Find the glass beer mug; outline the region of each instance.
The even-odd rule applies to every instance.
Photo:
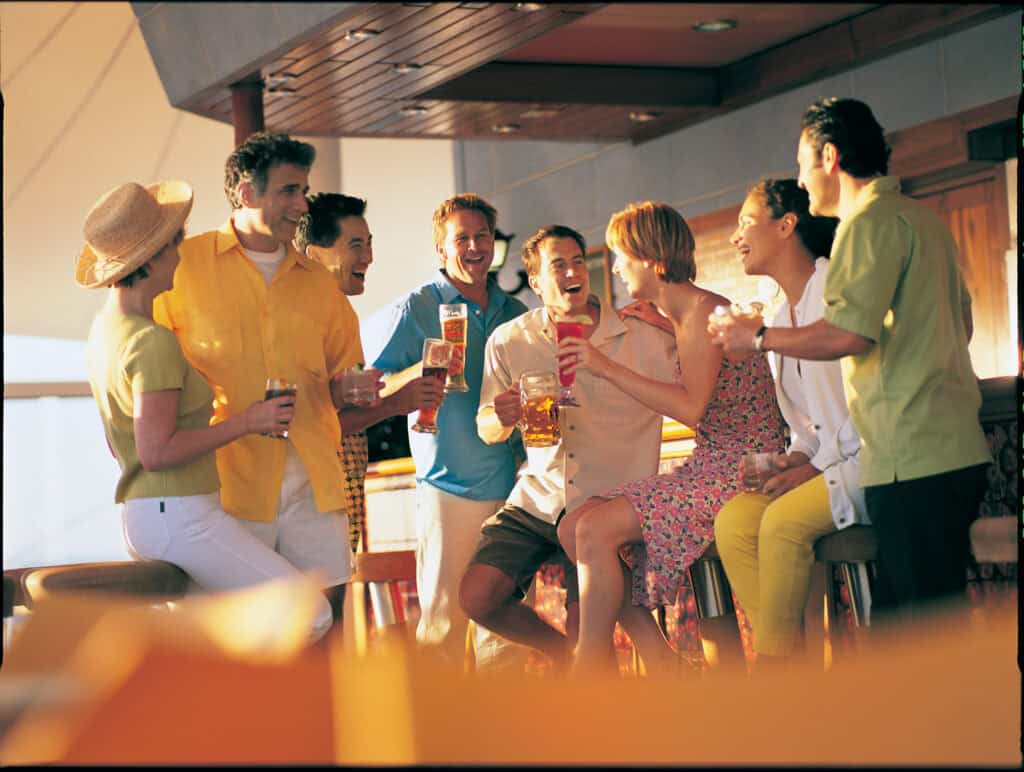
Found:
[[[520,393],[523,415],[519,426],[525,447],[550,447],[560,442],[560,428],[557,402],[560,392],[558,379],[555,373],[550,371],[527,371],[520,376]]]

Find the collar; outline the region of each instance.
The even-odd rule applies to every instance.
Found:
[[[850,216],[860,212],[872,202],[881,196],[900,192],[900,177],[892,175],[875,178],[863,186],[856,195]]]
[[[599,296],[592,293],[588,297],[588,303],[596,304],[600,309],[600,316],[597,327],[589,340],[592,344],[596,345],[627,332],[627,328],[613,308],[606,307]],[[554,327],[546,306],[542,307],[543,328],[545,336],[551,337],[549,330]]]
[[[244,255],[244,249],[239,240],[231,217],[216,231],[215,246],[215,254],[221,255],[237,247],[240,252]],[[302,254],[289,242],[286,246],[284,262],[290,261],[307,270],[313,270],[313,261]]]
[[[456,302],[469,302],[452,282],[443,269],[438,269],[434,281],[435,287],[442,303],[446,304]],[[489,273],[487,277],[488,309],[492,307],[498,308],[504,305],[508,294],[501,290],[497,283],[497,279],[495,273]]]

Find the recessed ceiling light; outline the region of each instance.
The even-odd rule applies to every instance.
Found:
[[[534,12],[542,10],[545,8],[545,4],[536,2],[518,2],[513,5],[511,10],[525,12]]]
[[[430,110],[428,106],[421,104],[413,104],[409,105],[406,105],[400,108],[399,112],[404,115],[416,115],[424,113]]]
[[[269,76],[265,80],[265,85],[268,90],[274,90],[281,89],[296,77],[294,74],[286,73],[279,73]]]
[[[731,19],[718,19],[714,20],[704,21],[693,25],[692,29],[699,32],[720,32],[736,28],[738,25],[738,21]]]
[[[404,63],[396,63],[391,66],[391,71],[397,74],[406,74],[421,69],[422,65],[410,62],[406,62]]]
[[[380,30],[369,28],[359,28],[357,29],[349,30],[346,34],[344,39],[347,41],[361,41],[381,34]]]
[[[503,134],[513,133],[521,130],[522,126],[514,123],[506,123],[502,124],[499,124],[492,126],[492,132]]]
[[[629,113],[629,120],[640,123],[652,121],[661,116],[661,113],[656,111],[635,111]]]

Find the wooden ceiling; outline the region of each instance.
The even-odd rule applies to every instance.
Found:
[[[368,3],[356,17],[306,40],[260,70],[264,83],[264,112],[266,129],[310,136],[539,139],[589,141],[644,141],[941,35],[1015,10],[1013,6],[985,5],[760,4],[418,3]],[[232,123],[232,95],[227,87],[185,106],[190,111]],[[716,33],[696,32],[695,23],[731,19],[736,27]],[[349,34],[364,28],[377,33],[365,38]]]

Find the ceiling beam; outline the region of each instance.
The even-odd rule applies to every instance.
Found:
[[[509,62],[495,61],[418,95],[420,99],[463,101],[484,101],[621,105],[641,105],[649,107],[676,107],[713,106],[719,104],[719,83],[716,69],[697,68],[618,66]]]
[[[1019,13],[1019,6],[994,4],[923,4],[917,5],[887,4],[813,32],[720,69],[720,102],[710,114],[729,112],[769,98],[783,92],[901,51],[1010,13]],[[634,144],[673,132],[697,122],[689,117],[673,121],[663,121],[637,128],[631,137]]]

